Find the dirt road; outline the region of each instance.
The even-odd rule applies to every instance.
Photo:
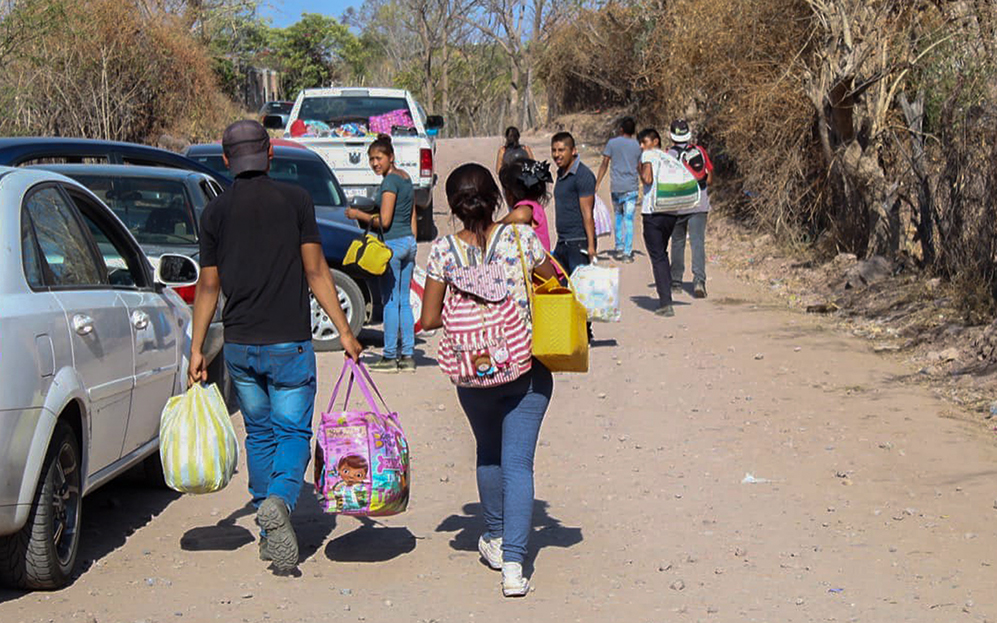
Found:
[[[474,546],[482,525],[476,500],[472,438],[449,384],[434,366],[435,340],[423,344],[418,375],[384,377],[381,389],[401,415],[412,445],[414,490],[409,512],[374,523],[323,515],[307,491],[294,516],[305,558],[300,577],[274,577],[258,559],[243,470],[226,490],[215,495],[181,497],[120,480],[86,501],[82,575],[65,591],[22,595],[0,591],[0,621],[166,622],[171,621],[413,621],[462,622],[537,621],[630,622],[685,621],[997,621],[997,553],[994,444],[945,414],[948,407],[923,390],[898,383],[902,365],[870,352],[869,344],[822,329],[817,320],[778,309],[765,292],[734,281],[711,265],[709,300],[680,296],[675,319],[658,318],[647,310],[653,305],[649,266],[643,256],[624,270],[625,309],[622,324],[597,326],[590,375],[559,375],[537,458],[537,501],[530,563],[535,591],[524,600],[507,601],[500,596],[499,575],[481,564]],[[440,147],[441,172],[469,158],[492,163],[496,140],[450,141]],[[342,356],[320,355],[319,411],[324,407]]]

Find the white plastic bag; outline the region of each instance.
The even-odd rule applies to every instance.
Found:
[[[221,490],[229,483],[235,471],[239,453],[238,442],[228,411],[217,385],[206,387],[196,383],[186,393],[170,398],[162,413],[160,431],[160,453],[166,484],[174,490],[185,493],[208,493]]]
[[[612,214],[607,206],[598,195],[596,195],[593,210],[594,223],[596,236],[601,237],[607,236],[612,234]]]
[[[578,300],[586,308],[589,321],[608,322],[620,322],[621,312],[619,293],[620,269],[613,267],[606,267],[595,264],[578,266],[571,276],[571,284]]]

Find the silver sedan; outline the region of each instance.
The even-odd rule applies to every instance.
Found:
[[[190,309],[169,286],[179,287],[196,283],[198,266],[191,258],[165,254],[154,269],[129,231],[108,207],[81,184],[50,171],[0,167],[0,362],[0,583],[13,587],[52,589],[65,584],[72,574],[79,545],[82,497],[137,463],[157,460],[160,413],[169,398],[184,389],[185,355],[190,332]]]

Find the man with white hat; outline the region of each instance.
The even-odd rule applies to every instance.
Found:
[[[707,297],[706,284],[706,268],[705,237],[707,218],[710,207],[707,186],[713,182],[713,166],[705,150],[700,146],[692,143],[692,134],[688,122],[681,118],[672,122],[669,133],[673,144],[668,153],[683,162],[699,183],[701,191],[701,200],[697,207],[677,213],[679,217],[672,234],[671,274],[672,290],[681,290],[685,267],[685,250],[687,234],[690,241],[692,259],[693,291],[694,298],[703,298]]]

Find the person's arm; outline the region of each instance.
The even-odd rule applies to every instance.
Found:
[[[196,290],[193,317],[191,355],[188,370],[188,388],[197,382],[207,382],[207,363],[203,355],[202,350],[209,325],[216,311],[219,294],[221,287],[217,266],[208,266],[201,269]]]
[[[369,214],[349,207],[346,212],[347,217],[355,220],[366,225],[368,223],[385,231],[390,229],[393,219],[397,198],[397,194],[391,190],[384,190],[382,193],[382,198],[379,212],[375,214]]]
[[[506,147],[502,146],[498,152],[496,161],[495,170],[497,174],[501,170],[505,153],[506,151]]]
[[[516,224],[533,225],[533,208],[528,205],[522,205],[510,211],[500,222],[506,224]]]
[[[413,236],[417,236],[418,226],[418,207],[413,203],[411,214],[411,228]],[[429,218],[432,218],[432,214],[430,212]]]
[[[705,164],[705,168],[707,172],[706,180],[707,186],[711,185],[713,181],[714,173],[714,168],[712,163],[709,157],[704,149],[699,148],[704,158]]]
[[[547,280],[556,276],[556,271],[552,263],[548,257],[543,262],[534,269],[534,272],[543,279]]]
[[[639,172],[641,180],[645,185],[650,185],[654,183],[653,171],[651,161],[643,161],[639,166]]]
[[[591,195],[586,197],[580,197],[579,201],[580,205],[584,228],[588,242],[588,253],[590,261],[595,261],[597,252],[594,218],[594,208],[595,196]]]
[[[602,161],[597,175],[595,187],[595,190],[597,193],[608,170],[610,164],[611,158],[609,155],[603,154]]]
[[[588,252],[590,261],[596,261],[597,249],[594,220],[594,211],[596,179],[594,175],[587,168],[578,178],[578,189],[580,209],[584,227],[588,243]]]
[[[301,245],[301,256],[308,285],[317,301],[332,321],[339,333],[341,343],[347,355],[356,361],[363,351],[363,347],[353,333],[339,301],[335,286],[334,279],[323,254],[321,245],[317,243],[306,243]]]
[[[536,159],[532,150],[529,146],[523,145],[525,146],[523,146],[530,160],[536,160]]]
[[[420,324],[424,330],[432,330],[442,327],[442,312],[446,290],[446,284],[433,278],[427,277],[425,284],[422,302],[421,320]]]

